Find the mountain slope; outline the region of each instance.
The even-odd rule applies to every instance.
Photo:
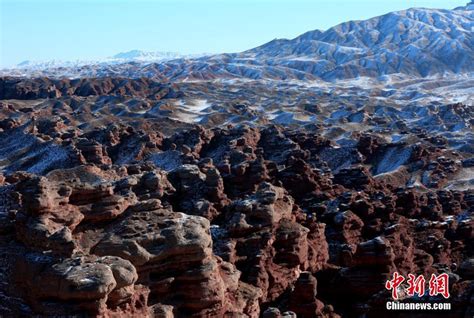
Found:
[[[281,59],[285,61],[299,61],[302,56],[307,65],[321,60],[326,62],[332,67],[327,71],[319,69],[312,74],[324,77],[345,77],[351,75],[351,71],[361,75],[379,75],[399,72],[424,76],[435,73],[451,72],[456,73],[473,70],[474,47],[473,43],[474,11],[469,6],[453,10],[413,9],[391,13],[364,21],[352,21],[340,24],[324,32],[318,30],[309,32],[289,41],[274,41],[246,52],[255,54],[256,58],[268,60],[275,59]],[[299,68],[303,63],[293,63],[290,67]]]
[[[189,78],[216,77],[277,78],[281,79],[290,78],[304,79],[319,78],[327,80],[351,78],[361,76],[375,77],[388,74],[399,73],[423,77],[434,74],[457,73],[466,73],[474,71],[474,5],[450,10],[444,10],[417,8],[391,13],[363,21],[352,21],[340,24],[323,32],[318,30],[308,32],[291,40],[280,39],[269,42],[261,46],[241,53],[220,55],[198,60],[186,65],[168,62],[161,69],[169,78],[181,78],[185,73]]]
[[[307,32],[293,39],[277,39],[255,48],[240,53],[222,54],[198,57],[180,56],[133,51],[117,54],[109,62],[67,67],[67,70],[47,66],[38,73],[38,68],[35,69],[36,75],[61,76],[97,76],[118,74],[135,77],[143,76],[176,80],[204,80],[242,78],[251,79],[292,79],[307,80],[322,79],[327,80],[348,79],[362,76],[375,77],[392,74],[400,74],[417,77],[474,72],[474,4],[452,10],[415,8],[392,13],[362,21],[351,21],[340,24],[325,31],[316,30]],[[2,72],[7,75],[13,72]]]

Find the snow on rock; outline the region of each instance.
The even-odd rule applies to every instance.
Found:
[[[156,166],[166,171],[170,171],[173,170],[182,165],[181,154],[181,152],[177,151],[165,151],[167,152],[154,153],[147,159],[153,162]]]
[[[374,175],[376,175],[389,172],[394,171],[407,162],[410,158],[412,151],[410,148],[396,147],[390,147],[383,155],[378,163],[374,166],[375,171]]]

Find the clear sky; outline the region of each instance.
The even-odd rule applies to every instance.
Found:
[[[11,66],[25,60],[68,60],[101,58],[111,56],[117,53],[136,49],[148,51],[169,51],[189,54],[196,53],[238,52],[257,46],[276,38],[292,38],[307,31],[317,29],[326,29],[344,21],[365,19],[392,11],[401,10],[413,7],[452,8],[466,4],[469,0],[286,0],[103,0],[0,0],[0,67]]]

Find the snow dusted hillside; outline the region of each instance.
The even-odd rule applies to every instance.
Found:
[[[474,70],[474,6],[470,5],[452,10],[422,9],[412,9],[388,14],[363,21],[352,21],[340,24],[324,32],[318,30],[308,32],[292,40],[276,40],[243,53],[244,56],[252,56],[257,59],[267,61],[266,65],[277,64],[327,79],[352,77],[361,75],[376,76],[394,73],[401,73],[425,76],[436,73],[458,73]]]
[[[377,77],[388,74],[403,74],[411,76],[423,77],[436,74],[449,74],[470,73],[474,71],[474,5],[470,5],[450,10],[417,8],[391,13],[363,21],[354,21],[346,22],[324,31],[317,30],[308,32],[291,40],[277,39],[258,47],[241,53],[216,55],[208,58],[202,58],[189,63],[177,63],[173,61],[164,64],[158,69],[168,78],[185,78],[194,79],[222,77],[226,78],[239,77],[255,79],[297,79],[304,80],[320,78],[325,80],[348,79],[362,76]]]
[[[277,39],[255,48],[239,53],[198,56],[185,56],[173,53],[153,53],[134,50],[126,53],[121,53],[102,61],[62,64],[22,65],[20,69],[4,70],[0,74],[7,75],[43,75],[57,77],[103,76],[121,74],[125,76],[163,78],[178,81],[187,80],[242,79],[313,80],[322,79],[328,81],[365,77],[377,78],[381,76],[394,74],[411,77],[443,76],[455,74],[471,75],[474,71],[474,4],[453,9],[453,10],[416,8],[390,13],[362,21],[345,22],[325,31],[316,30],[307,32],[293,39]]]

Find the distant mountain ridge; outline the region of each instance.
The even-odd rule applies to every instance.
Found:
[[[132,60],[149,62],[156,61],[163,61],[176,59],[187,58],[187,59],[192,58],[196,58],[205,56],[210,54],[206,53],[196,54],[184,54],[176,52],[168,52],[152,51],[130,50],[132,51],[118,53],[111,58],[115,59],[119,59],[123,60],[128,61]]]
[[[183,57],[185,55],[175,52],[150,52],[138,50],[130,50],[132,51],[125,52],[121,52],[117,54],[116,54],[111,58],[118,59],[132,60],[134,59],[153,60],[157,60],[174,59]]]
[[[131,62],[159,62],[184,58],[195,58],[204,56],[207,54],[183,54],[176,52],[145,51],[140,50],[133,50],[125,52],[121,52],[110,57],[101,59],[87,60],[75,60],[67,61],[59,60],[33,61],[27,60],[18,64],[13,68],[24,68],[45,69],[55,67],[72,67],[88,65],[117,64]]]
[[[361,77],[370,77],[375,78],[392,74],[399,74],[418,77],[424,77],[433,75],[468,74],[474,72],[474,3],[451,10],[439,9],[415,8],[391,13],[361,21],[351,21],[340,24],[325,31],[315,30],[307,32],[293,39],[276,39],[255,48],[239,53],[209,55],[200,57],[166,53],[148,53],[135,50],[115,55],[110,62],[89,65],[80,69],[68,68],[69,76],[80,76],[124,73],[128,76],[142,76],[164,78],[177,81],[188,80],[204,80],[241,78],[245,79],[308,80],[323,79],[328,81]],[[61,76],[61,72],[48,67],[45,75]]]

